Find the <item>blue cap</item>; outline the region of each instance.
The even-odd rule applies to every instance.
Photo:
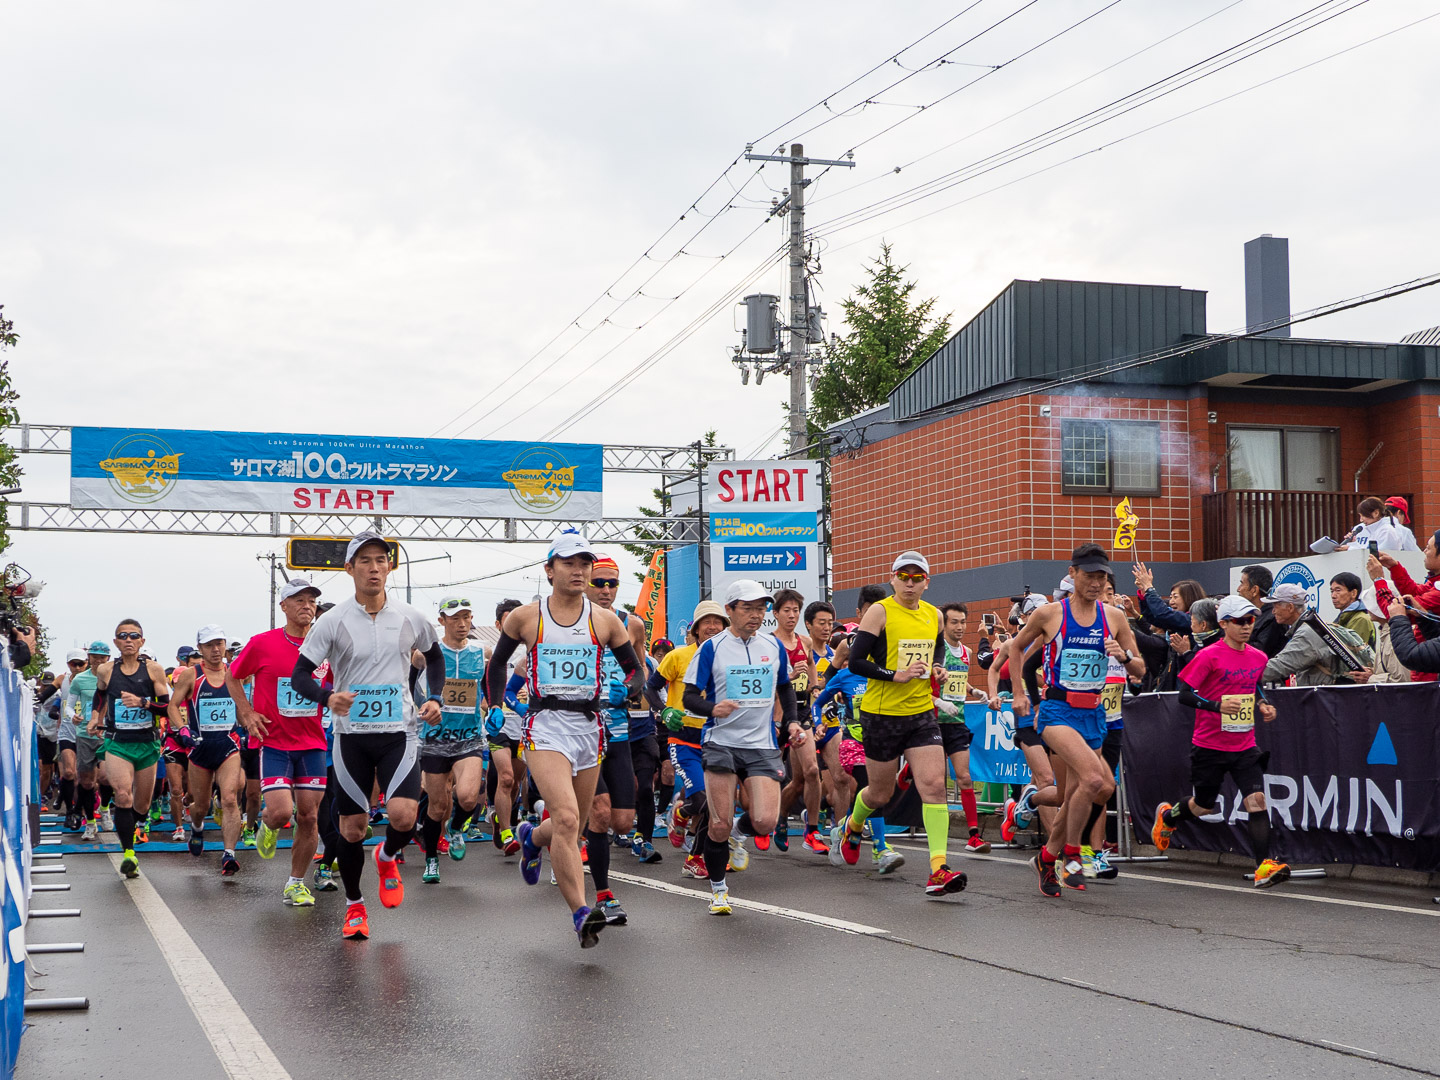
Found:
[[[86,649],[87,655],[97,655],[104,656],[108,658],[111,654],[111,647],[106,641],[96,639]]]

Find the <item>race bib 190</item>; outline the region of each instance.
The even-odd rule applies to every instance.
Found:
[[[580,644],[556,644],[543,642],[537,647],[535,659],[537,687],[542,696],[556,696],[573,698],[594,692],[597,682],[597,649],[594,645]]]
[[[761,707],[771,704],[774,698],[775,680],[774,668],[769,665],[738,665],[726,668],[725,697],[744,707]]]

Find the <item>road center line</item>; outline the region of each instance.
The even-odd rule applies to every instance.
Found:
[[[227,1074],[233,1080],[292,1080],[291,1076],[266,1043],[203,953],[147,879],[139,877],[125,883],[126,889],[139,911],[170,969],[175,980]],[[122,855],[110,854],[109,859],[118,871]]]
[[[1267,901],[1273,898],[1396,912],[1427,917],[1440,918],[1440,911],[1407,906],[1310,895],[1286,889],[1257,890],[1252,886],[1238,886],[1207,882],[1184,880],[1124,869],[1122,864],[1121,878],[1125,880],[1138,880],[1178,886],[1233,892],[1253,896],[1263,893]],[[1033,871],[1028,862],[1009,857],[990,855],[965,855],[955,866],[970,860],[981,860],[1021,867]],[[912,846],[910,850],[924,850]],[[958,857],[954,852],[946,854]]]
[[[732,896],[730,900],[732,907],[759,912],[855,935],[874,936],[889,934],[884,929],[812,913]],[[612,871],[608,874],[611,879],[676,895],[709,901],[711,895],[709,891],[693,889],[634,875]]]

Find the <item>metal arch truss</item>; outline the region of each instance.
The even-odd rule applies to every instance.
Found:
[[[10,503],[9,528],[45,532],[79,532],[268,537],[315,536],[349,536],[371,528],[399,540],[502,542],[548,542],[563,528],[577,528],[594,542],[665,546],[698,542],[698,529],[694,519],[621,518],[609,517],[592,521],[531,518],[472,518],[421,516],[380,516],[329,514],[293,514],[251,511],[205,512],[146,509],[80,509],[57,503]]]
[[[603,468],[605,472],[663,474],[685,474],[694,472],[697,447],[692,444],[685,446],[606,445],[603,449]],[[15,447],[20,453],[68,455],[71,450],[71,427],[67,426],[23,423],[5,429]],[[706,446],[703,451],[707,460],[732,460],[735,455],[733,448]]]

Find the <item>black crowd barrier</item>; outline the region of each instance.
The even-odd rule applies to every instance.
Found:
[[[1257,743],[1270,754],[1264,779],[1272,826],[1272,857],[1291,863],[1349,863],[1432,871],[1440,867],[1440,690],[1433,683],[1367,686],[1281,689],[1268,693],[1278,712],[1273,723],[1256,722]],[[1191,794],[1190,761],[1193,712],[1180,706],[1176,694],[1151,694],[1125,701],[1123,763],[1129,807],[1139,839],[1146,840],[1157,804]],[[1227,777],[1216,814],[1200,822],[1184,821],[1171,841],[1183,848],[1250,854],[1245,814],[1234,785]]]

